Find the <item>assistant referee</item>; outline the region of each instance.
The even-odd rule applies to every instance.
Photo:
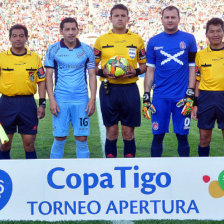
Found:
[[[4,52],[0,53],[0,92],[2,95],[0,99],[0,122],[8,136],[9,142],[0,145],[0,159],[10,159],[10,151],[14,133],[18,131],[21,135],[26,156],[26,159],[33,159],[37,158],[34,144],[37,132],[38,118],[41,119],[45,116],[46,97],[45,78],[45,73],[39,56],[35,53],[28,50],[25,46],[28,39],[28,31],[26,27],[17,23],[9,29],[9,39],[11,43],[11,48]],[[39,107],[37,108],[34,97],[38,87],[39,99]]]
[[[224,45],[223,41],[224,33],[224,24],[221,18],[213,18],[207,22],[206,27],[206,36],[209,41],[209,46],[206,48],[198,52],[196,58],[196,65],[198,69],[197,74],[197,78],[195,95],[198,96],[198,100],[196,97],[195,105],[192,113],[192,117],[196,120],[198,120],[198,126],[200,134],[200,143],[198,147],[198,156],[209,156],[210,152],[210,144],[212,136],[212,130],[214,126],[216,120],[218,124],[218,128],[222,130],[223,140],[224,138],[224,72]]]

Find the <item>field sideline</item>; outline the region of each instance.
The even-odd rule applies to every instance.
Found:
[[[39,128],[39,132],[37,136],[36,145],[36,149],[38,158],[49,158],[50,150],[53,140],[52,134],[51,115],[49,111],[49,103],[47,103],[46,116],[43,120],[40,121]],[[147,119],[142,119],[142,126],[136,129],[135,137],[137,149],[136,157],[150,157],[150,145],[152,140],[151,125],[151,121],[145,120]],[[97,114],[96,112],[91,119],[91,134],[88,139],[88,143],[90,150],[90,158],[103,158],[100,137],[100,133]],[[170,128],[170,133],[166,135],[164,142],[164,150],[163,157],[169,157],[178,156],[177,151],[177,143],[175,135],[172,132],[172,128]],[[220,223],[224,224],[224,221],[202,221],[188,220],[184,221],[164,220],[148,220],[144,221],[136,221],[132,223],[139,224],[177,224],[181,223],[188,224],[207,224]],[[224,156],[224,148],[221,131],[216,128],[214,130],[211,146],[211,156]],[[192,120],[190,133],[189,136],[189,140],[191,148],[191,156],[197,156],[197,147],[199,139],[199,135],[197,125],[196,127],[196,122]],[[20,137],[18,134],[16,134],[13,142],[11,156],[14,159],[24,159],[24,153]],[[55,222],[27,222],[23,221],[17,222],[7,221],[0,221],[0,224],[13,223],[11,224],[20,224],[34,223],[41,224],[53,223],[72,224],[76,223],[103,224],[113,223],[112,222],[104,221],[89,221],[83,222],[79,221]],[[75,158],[75,143],[74,139],[72,135],[72,130],[70,130],[70,135],[67,140],[65,147],[64,158]],[[118,142],[118,156],[122,158],[123,152],[123,142],[120,136]]]

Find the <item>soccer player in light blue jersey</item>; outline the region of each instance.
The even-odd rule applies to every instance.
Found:
[[[178,152],[179,156],[189,156],[190,152],[190,149],[188,141],[188,136],[190,125],[190,116],[193,106],[195,82],[196,82],[195,73],[195,56],[197,51],[196,42],[194,36],[188,33],[178,30],[178,26],[180,19],[179,10],[173,6],[167,6],[162,12],[162,23],[165,31],[151,38],[148,43],[147,50],[147,70],[144,82],[144,88],[143,105],[146,112],[148,109],[152,111],[152,123],[153,139],[151,147],[151,157],[158,157],[162,156],[163,146],[163,141],[165,134],[169,132],[169,125],[171,113],[172,113],[173,128],[178,141]],[[150,92],[153,86],[153,99],[152,104],[150,98]]]
[[[60,32],[63,37],[60,41],[48,47],[48,48],[45,60],[46,76],[46,83],[50,104],[50,110],[53,115],[53,130],[54,142],[51,149],[51,158],[63,158],[64,147],[69,131],[70,122],[72,124],[76,145],[76,152],[77,158],[89,158],[89,151],[87,143],[87,137],[90,133],[90,121],[89,117],[95,112],[96,87],[95,60],[93,51],[90,46],[79,41],[77,37],[79,31],[77,21],[72,18],[66,18],[60,22]],[[90,101],[88,98],[87,79],[87,69],[89,76],[89,84],[91,95]],[[55,75],[55,88],[53,92],[53,72]]]

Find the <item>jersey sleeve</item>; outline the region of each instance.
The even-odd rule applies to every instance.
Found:
[[[199,81],[200,81],[201,77],[200,71],[201,67],[200,69],[199,58],[199,52],[198,54],[197,52],[195,61],[196,69],[196,80]]]
[[[195,55],[197,51],[197,44],[194,36],[192,34],[191,37],[189,52],[189,66],[195,66],[195,62],[194,58],[195,60]]]
[[[142,64],[140,63],[146,63],[146,53],[144,44],[143,40],[139,35],[139,41],[138,56],[138,63]]]
[[[148,42],[147,46],[146,57],[147,63],[146,65],[150,67],[155,67],[155,59],[156,61],[155,57],[155,53],[152,39],[151,38]]]
[[[191,36],[191,40],[189,52],[195,53],[196,51],[197,53],[197,45],[195,37],[192,35]]]
[[[38,63],[37,78],[37,82],[44,81],[45,79],[45,72],[40,58],[38,54],[37,57]]]
[[[101,59],[101,47],[100,40],[98,37],[94,45],[94,49],[95,61],[96,64],[100,64],[99,63]]]
[[[88,59],[87,65],[87,69],[92,69],[96,67],[95,64],[95,59],[93,49],[89,46],[86,47],[86,48]]]
[[[54,57],[55,55],[54,50],[54,46],[49,46],[47,50],[45,59],[44,66],[48,68],[54,68]]]

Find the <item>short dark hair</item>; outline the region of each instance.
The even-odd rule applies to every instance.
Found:
[[[218,18],[213,18],[209,20],[206,25],[206,34],[208,32],[210,24],[211,25],[215,25],[216,26],[220,24],[223,31],[224,31],[224,23],[222,19]]]
[[[176,10],[179,18],[180,18],[180,12],[178,8],[174,6],[168,6],[162,10],[162,18],[163,16],[165,11],[167,10],[171,11],[172,10]]]
[[[66,23],[75,23],[78,29],[78,24],[76,20],[74,18],[68,17],[66,18],[65,18],[61,21],[60,25],[60,29],[63,30],[65,22]]]
[[[13,36],[12,35],[12,31],[15,29],[22,29],[24,31],[25,37],[28,37],[28,32],[27,28],[23,25],[19,24],[15,24],[17,25],[14,25],[10,28],[9,33],[9,37]]]
[[[110,16],[112,17],[112,14],[115,9],[119,9],[124,10],[128,13],[126,14],[129,15],[129,11],[127,7],[125,5],[121,4],[117,4],[113,6],[110,12]]]

